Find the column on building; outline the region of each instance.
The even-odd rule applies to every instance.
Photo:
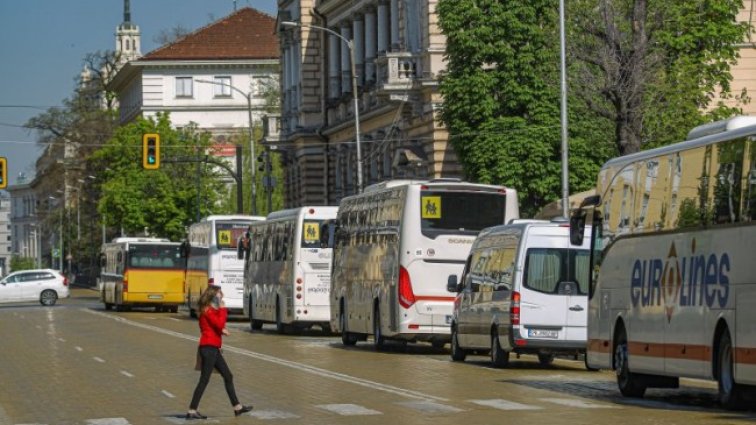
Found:
[[[292,91],[293,107],[291,108],[295,111],[299,111],[300,99],[299,85],[300,75],[299,69],[300,67],[300,44],[299,40],[294,40],[291,44],[288,61],[291,63],[290,72],[290,80]],[[298,123],[294,124],[298,126]]]
[[[385,53],[388,49],[390,32],[389,23],[389,10],[388,5],[384,0],[378,3],[377,12],[377,53]]]
[[[292,66],[288,59],[289,49],[289,42],[285,39],[283,42],[283,55],[282,86],[284,97],[283,111],[284,111],[283,117],[287,124],[287,129],[291,131],[290,115],[293,102],[290,89],[291,85],[289,68]]]
[[[363,16],[358,14],[354,16],[352,23],[354,36],[353,43],[355,66],[355,71],[357,75],[357,82],[358,86],[362,86],[364,82],[365,44],[365,33]]]
[[[375,81],[375,59],[377,46],[376,31],[376,16],[375,9],[369,7],[365,13],[365,54],[364,77],[364,81],[367,83],[371,83]]]
[[[329,88],[329,98],[334,99],[339,97],[341,93],[340,83],[341,83],[340,53],[342,41],[334,34],[329,34],[329,39],[328,52],[329,58],[328,62]]]
[[[396,51],[400,48],[400,44],[399,13],[399,0],[390,0],[390,32],[391,50]]]
[[[341,50],[341,77],[342,75],[341,90],[342,94],[348,93],[352,92],[350,80],[351,76],[350,49],[345,46]],[[341,26],[341,36],[348,40],[351,40],[351,29],[348,22]]]

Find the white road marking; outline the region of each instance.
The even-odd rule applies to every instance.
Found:
[[[582,408],[616,408],[613,406],[591,402],[586,401],[578,399],[558,398],[540,398],[539,400],[547,402],[561,405],[569,407]]]
[[[84,422],[88,425],[131,425],[125,418],[102,418],[100,419],[88,419]]]
[[[327,404],[325,405],[316,405],[315,407],[334,413],[344,416],[355,416],[374,415],[378,415],[382,414],[381,412],[366,408],[362,406],[353,404]]]
[[[170,398],[175,398],[175,395],[165,390],[161,390],[161,393],[167,397]]]
[[[101,363],[105,363],[105,360],[99,357],[95,356],[96,357],[93,357],[94,360]]]
[[[299,416],[295,414],[288,412],[276,410],[254,410],[246,415],[262,420],[283,419],[292,419],[299,418]]]
[[[182,320],[171,317],[167,319],[170,320],[178,322],[182,322]]]
[[[77,351],[82,352],[83,350],[83,348],[79,346],[76,346],[75,348]]]
[[[125,376],[133,379],[134,375],[125,370],[121,370],[120,373]]]
[[[495,408],[501,410],[537,410],[542,409],[541,407],[532,405],[524,404],[519,403],[502,399],[489,399],[485,400],[469,400],[469,402],[479,405],[489,407]]]
[[[398,404],[423,413],[456,413],[461,412],[464,410],[455,407],[430,401],[410,401],[406,402],[400,402],[396,404]]]
[[[65,342],[67,341],[63,338],[59,338],[57,339],[61,342]]]
[[[239,348],[224,344],[225,351],[287,367],[315,375],[361,386],[374,390],[381,391],[413,399],[442,402],[448,401],[448,399],[416,391],[364,379],[298,362],[282,359],[269,355]],[[197,342],[199,337],[141,323],[121,317],[87,309],[81,309],[81,311],[100,316],[132,326],[191,341]]]

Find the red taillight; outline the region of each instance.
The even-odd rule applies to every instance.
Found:
[[[69,284],[69,280],[64,276],[63,280],[63,284],[64,286],[68,286]]]
[[[510,313],[510,320],[512,325],[520,325],[520,293],[513,291],[511,296]]]
[[[410,277],[408,272],[405,268],[400,266],[399,272],[398,287],[398,294],[399,302],[402,307],[406,309],[412,306],[416,302],[415,297],[412,288]]]
[[[214,285],[214,278],[208,278],[208,285]]]
[[[122,287],[123,292],[127,292],[128,288],[128,280],[126,276],[124,276]]]

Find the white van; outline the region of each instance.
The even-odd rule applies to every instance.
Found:
[[[511,224],[484,229],[474,243],[460,280],[456,275],[449,275],[447,290],[457,293],[451,327],[451,356],[454,361],[463,361],[469,351],[490,350],[492,366],[507,367],[510,352],[518,354],[536,354],[542,366],[550,364],[556,354],[576,354],[585,352],[587,337],[587,305],[589,262],[589,237],[585,237],[583,246],[569,245],[569,223],[562,218],[553,221],[531,220],[515,220]]]

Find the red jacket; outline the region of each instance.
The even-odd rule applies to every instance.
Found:
[[[199,325],[201,332],[201,336],[199,342],[199,346],[212,346],[220,348],[222,344],[222,331],[225,327],[228,313],[226,308],[224,307],[217,309],[209,306],[201,315],[199,319]]]

